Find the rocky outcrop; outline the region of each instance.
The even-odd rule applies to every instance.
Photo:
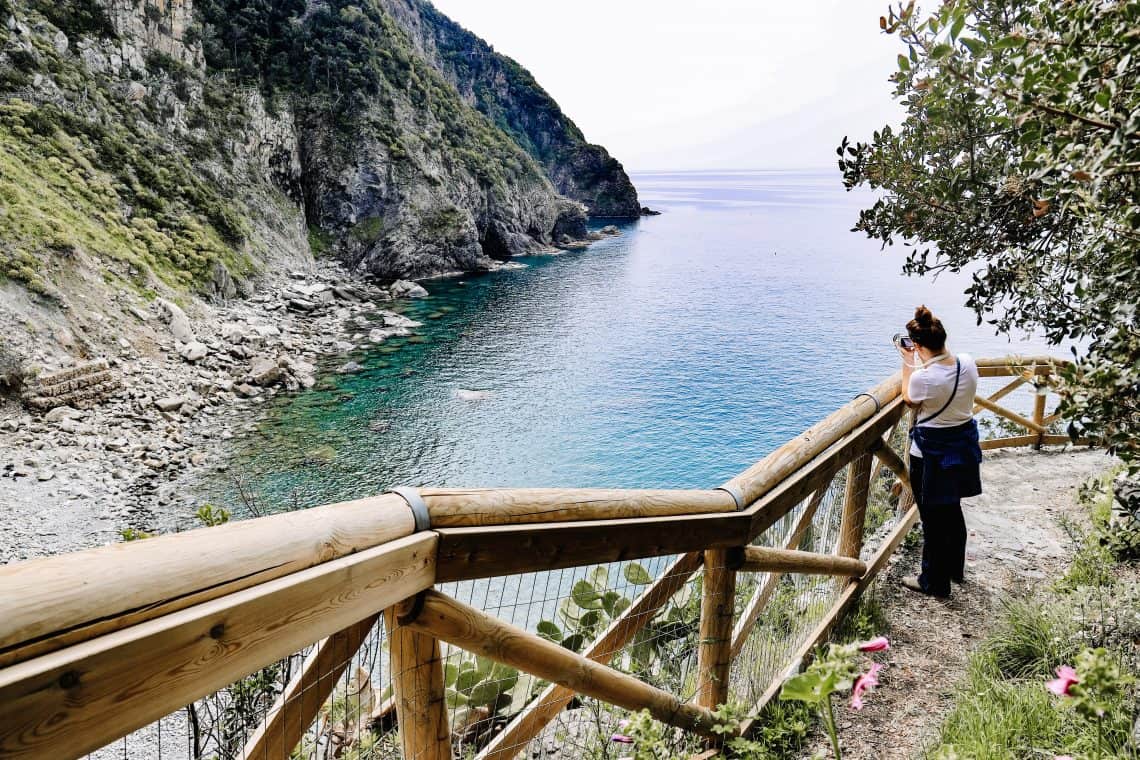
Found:
[[[540,164],[559,192],[584,204],[592,216],[631,218],[639,216],[641,210],[636,191],[622,165],[601,146],[587,143],[582,133],[526,69],[513,60],[494,51],[490,45],[439,12],[427,0],[378,0],[408,35],[417,51],[448,79],[464,98],[507,134]]]

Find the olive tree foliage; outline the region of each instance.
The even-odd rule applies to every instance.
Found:
[[[877,131],[870,142],[842,142],[838,150],[845,185],[876,188],[879,200],[861,212],[855,229],[888,245],[900,244],[908,250],[904,271],[912,275],[962,270],[972,274],[966,303],[999,331],[1038,330],[1054,343],[1072,342],[1075,362],[1062,378],[1062,411],[1070,422],[1070,434],[1094,436],[1135,465],[1140,464],[1140,129],[1140,1],[1131,0],[949,0],[928,16],[911,4],[892,7],[879,26],[900,40],[895,94],[907,111],[901,127]]]

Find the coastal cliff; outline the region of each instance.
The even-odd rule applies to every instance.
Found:
[[[617,160],[590,144],[525,70],[423,3],[386,0],[257,3],[247,0],[0,0],[0,327],[50,324],[66,349],[93,355],[115,332],[76,320],[78,302],[106,323],[122,325],[128,305],[146,305],[156,296],[224,300],[247,292],[269,273],[311,268],[316,259],[336,259],[351,272],[383,281],[493,268],[509,257],[587,238],[586,215],[636,216],[637,195]]]
[[[621,164],[601,146],[587,143],[582,133],[526,69],[510,58],[495,52],[487,43],[442,14],[425,0],[378,0],[409,36],[418,53],[431,63],[464,98],[507,134],[541,165],[560,193],[585,204],[591,216],[630,218],[639,216],[641,212],[636,190]]]

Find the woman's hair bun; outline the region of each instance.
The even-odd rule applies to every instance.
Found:
[[[917,324],[924,328],[932,327],[935,319],[933,313],[924,305],[920,305],[915,309],[914,319]]]

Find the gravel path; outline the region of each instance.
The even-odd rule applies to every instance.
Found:
[[[982,472],[985,494],[966,502],[965,512],[969,535],[966,584],[957,587],[948,601],[920,596],[901,587],[901,578],[916,571],[920,551],[915,547],[897,554],[876,586],[889,626],[892,649],[877,659],[888,664],[880,675],[881,686],[868,698],[861,714],[842,706],[837,716],[845,760],[900,760],[921,757],[953,703],[954,688],[964,676],[970,650],[989,632],[1000,600],[1056,576],[1067,566],[1071,545],[1056,521],[1060,514],[1079,511],[1074,497],[1080,483],[1110,467],[1114,461],[1102,452],[1068,448],[1048,451],[1010,450],[987,453]],[[804,758],[821,751],[831,758],[824,736],[814,740]]]

